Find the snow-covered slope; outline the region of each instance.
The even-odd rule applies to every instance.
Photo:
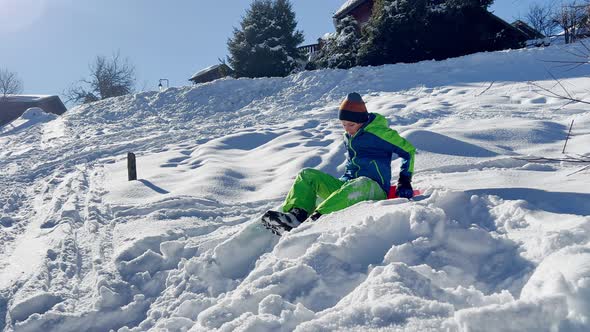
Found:
[[[590,113],[585,105],[548,96],[537,86],[583,98],[590,87],[590,65],[573,68],[551,67],[549,60],[571,59],[583,47],[573,46],[476,54],[447,61],[299,73],[286,78],[226,79],[194,87],[176,88],[111,99],[73,109],[57,119],[25,117],[0,129],[0,323],[6,331],[143,331],[147,330],[194,331],[328,331],[332,330],[485,331],[585,331],[590,329],[590,174],[577,163],[527,163],[522,156],[560,157],[571,120],[575,123],[565,153],[571,157],[590,157]],[[263,229],[256,219],[265,210],[278,207],[299,169],[310,166],[338,176],[344,168],[344,150],[337,112],[338,104],[348,92],[361,92],[371,111],[380,113],[418,148],[414,186],[425,190],[423,197],[362,203],[309,223],[280,238]],[[136,152],[139,181],[127,182],[126,152]]]

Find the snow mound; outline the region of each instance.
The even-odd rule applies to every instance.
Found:
[[[38,120],[39,122],[44,121],[49,121],[53,119],[57,118],[57,115],[50,113],[46,113],[42,108],[36,107],[31,107],[33,108],[29,108],[21,115],[20,119],[34,120]]]
[[[0,134],[4,135],[8,134],[12,134],[26,129],[32,127],[49,122],[59,117],[54,114],[50,113],[46,113],[42,108],[37,107],[33,107],[27,109],[20,117],[14,120],[8,124],[0,128]]]

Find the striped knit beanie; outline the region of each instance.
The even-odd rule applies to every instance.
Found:
[[[368,121],[368,113],[364,102],[359,94],[355,92],[347,94],[349,95],[344,99],[339,108],[339,119],[353,122],[358,123],[363,123]]]

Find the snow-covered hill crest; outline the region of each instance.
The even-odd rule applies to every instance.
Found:
[[[160,331],[329,331],[333,330],[478,331],[584,331],[590,329],[590,193],[587,173],[576,163],[530,163],[521,159],[526,156],[560,157],[570,123],[575,121],[565,155],[590,158],[590,113],[585,106],[545,95],[536,85],[555,90],[556,84],[548,71],[574,96],[583,97],[590,86],[590,65],[564,70],[542,60],[570,59],[582,46],[571,46],[477,54],[445,61],[299,73],[285,78],[227,79],[201,85],[125,96],[78,107],[55,119],[31,113],[0,129],[0,315],[4,331]],[[265,210],[279,207],[298,170],[308,166],[336,175],[343,171],[344,151],[337,110],[340,101],[351,90],[362,94],[370,111],[379,113],[418,148],[414,186],[424,190],[424,195],[411,201],[401,199],[362,203],[306,224],[279,238],[262,228],[257,219]],[[125,156],[130,150],[137,155],[139,181],[128,182]]]

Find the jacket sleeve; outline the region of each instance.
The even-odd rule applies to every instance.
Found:
[[[414,170],[415,152],[415,147],[407,140],[398,134],[398,132],[390,128],[386,128],[388,129],[378,133],[378,136],[387,142],[391,145],[392,152],[397,154],[402,160],[400,175],[407,176],[411,178],[413,174]]]
[[[341,181],[346,182],[350,180],[351,180],[351,172],[348,168],[348,162],[347,164],[347,169],[346,169],[344,174],[338,179]]]
[[[352,171],[352,166],[353,166],[351,161],[350,156],[347,155],[347,158],[344,174],[338,179],[345,182],[348,181],[353,178]],[[346,137],[344,134],[344,139],[343,143],[346,151],[347,149]]]

